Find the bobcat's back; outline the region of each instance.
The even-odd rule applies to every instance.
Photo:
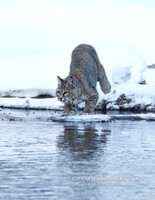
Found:
[[[71,59],[70,70],[70,75],[75,75],[75,72],[78,70],[84,75],[88,82],[92,84],[95,88],[96,86],[97,81],[99,81],[99,76],[100,70],[98,66],[98,65],[100,62],[98,58],[97,54],[95,50],[92,46],[84,44],[82,44],[78,46],[73,50]]]

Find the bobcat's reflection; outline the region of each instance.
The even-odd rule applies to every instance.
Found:
[[[81,160],[86,159],[88,160],[93,158],[96,157],[96,158],[101,154],[103,155],[107,140],[107,132],[105,132],[101,130],[100,131],[91,126],[86,126],[82,127],[78,126],[64,126],[64,134],[59,136],[58,139],[58,145],[57,143],[59,154],[60,154],[64,157],[65,157],[72,160]],[[108,131],[108,135],[110,132],[111,131]]]

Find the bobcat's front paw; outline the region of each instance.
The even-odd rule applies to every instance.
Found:
[[[70,115],[72,106],[70,104],[66,104],[64,107],[64,115],[67,115],[65,116]]]
[[[64,112],[63,116],[67,116],[71,114],[71,111],[68,111],[64,110]]]
[[[64,114],[60,115],[62,117],[67,117],[69,114],[62,113]]]

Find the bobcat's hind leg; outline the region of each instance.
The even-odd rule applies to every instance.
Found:
[[[102,65],[101,63],[100,65],[99,76],[99,80],[100,86],[102,90],[105,94],[109,93],[111,90],[111,86],[106,75],[105,70]]]
[[[96,104],[98,100],[98,95],[97,91],[89,97],[88,98],[86,101],[85,107],[84,110],[85,115],[86,114],[90,114],[94,113],[94,112],[96,105]]]

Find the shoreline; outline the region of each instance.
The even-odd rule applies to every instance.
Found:
[[[38,109],[32,110],[10,108],[0,108],[0,121],[18,121],[20,122],[29,121],[33,122],[38,121],[52,122],[65,123],[82,123],[80,124],[93,123],[112,122],[118,120],[128,121],[126,120],[135,121],[139,121],[143,120],[153,122],[155,122],[155,113],[147,111],[143,112],[122,111],[114,110],[115,111],[109,110],[107,110],[106,113],[103,113],[96,111],[95,114],[89,115],[81,115],[79,114],[67,116],[62,116],[62,111],[50,110],[36,110]]]

